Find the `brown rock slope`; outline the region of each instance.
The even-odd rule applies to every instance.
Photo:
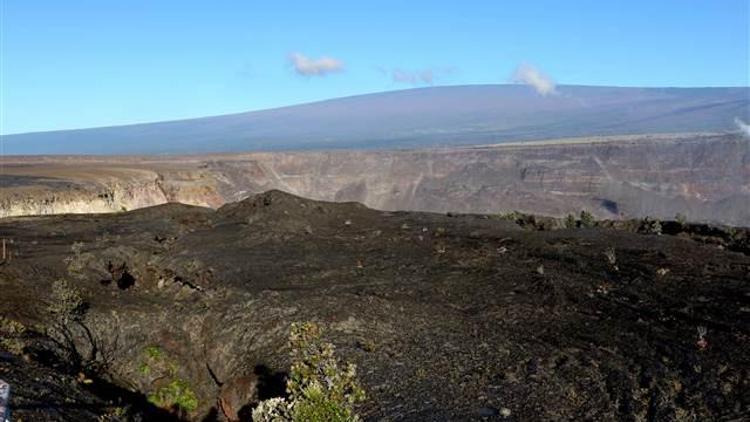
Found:
[[[0,222],[0,237],[10,240],[11,261],[0,264],[0,315],[26,324],[25,351],[29,358],[54,367],[55,375],[73,369],[60,356],[60,349],[42,335],[52,324],[47,308],[54,279],[65,278],[82,291],[89,307],[71,336],[91,384],[80,381],[78,387],[98,396],[76,402],[87,411],[77,419],[58,411],[50,420],[86,420],[88,414],[111,414],[120,406],[132,415],[154,415],[141,396],[159,388],[155,358],[175,365],[169,376],[184,381],[199,399],[197,409],[181,416],[195,421],[215,414],[220,382],[255,373],[270,380],[259,394],[270,397],[280,385],[278,374],[288,369],[286,338],[291,321],[316,320],[322,325],[341,356],[356,363],[369,399],[359,410],[367,420],[685,420],[744,420],[750,413],[750,256],[712,244],[687,238],[690,234],[656,236],[603,227],[542,231],[479,215],[450,215],[376,211],[359,204],[317,202],[274,191],[214,210],[172,204],[119,214],[5,219]],[[14,402],[17,417],[32,420],[32,405],[56,409],[60,403],[30,390]],[[115,273],[122,285],[125,272],[134,285],[123,291],[110,282],[109,263],[127,268]],[[730,229],[732,239],[748,239],[747,231]],[[698,327],[707,331],[699,345]]]

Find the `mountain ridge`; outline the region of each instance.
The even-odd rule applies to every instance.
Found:
[[[634,88],[564,85],[558,86],[558,94],[541,96],[530,87],[519,85],[466,85],[417,88],[351,96],[276,108],[197,118],[81,129],[2,135],[5,154],[140,154],[230,152],[276,150],[375,149],[396,149],[497,143],[565,137],[676,132],[721,131],[734,130],[736,118],[747,119],[750,114],[750,87],[658,88]]]

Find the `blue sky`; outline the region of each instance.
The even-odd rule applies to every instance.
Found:
[[[268,108],[343,96],[421,86],[508,83],[519,64],[534,66],[559,84],[638,86],[748,86],[749,70],[748,0],[614,1],[380,1],[376,2],[202,1],[0,0],[2,7],[0,31],[0,134],[101,126],[205,116]]]

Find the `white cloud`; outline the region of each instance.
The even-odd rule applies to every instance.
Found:
[[[734,122],[738,128],[743,134],[746,137],[750,139],[750,125],[744,122],[740,119],[739,118],[735,118]]]
[[[324,56],[316,59],[308,57],[298,52],[294,52],[289,55],[289,61],[296,73],[303,76],[324,76],[333,73],[344,71],[344,63],[340,60],[330,57]]]
[[[526,63],[521,63],[515,70],[512,76],[512,82],[525,84],[534,88],[540,95],[544,96],[552,94],[557,94],[556,85],[554,81],[550,77],[543,73],[533,66]]]

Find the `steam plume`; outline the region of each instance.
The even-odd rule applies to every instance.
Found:
[[[534,88],[540,95],[544,96],[552,94],[557,94],[555,82],[549,77],[530,64],[522,63],[515,70],[512,77],[512,82],[525,84]]]
[[[750,139],[750,125],[744,122],[740,119],[739,118],[735,118],[734,122],[738,128],[746,138]]]

